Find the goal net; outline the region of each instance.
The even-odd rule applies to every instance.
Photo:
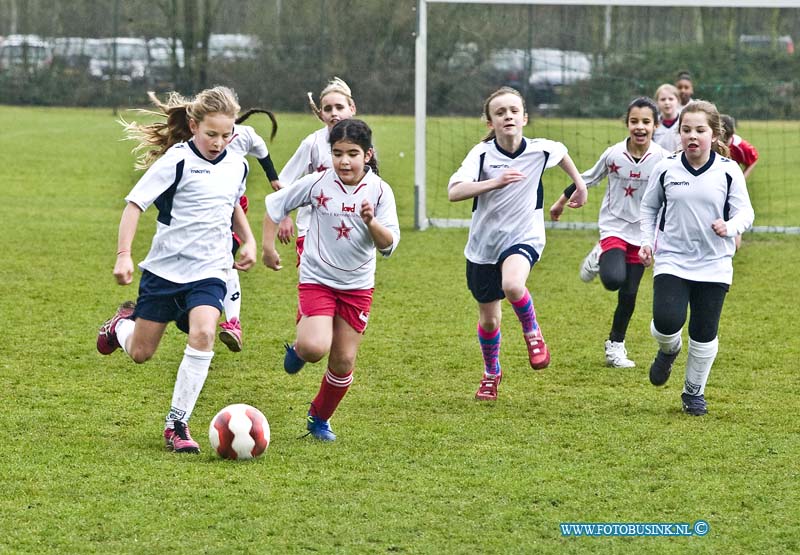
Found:
[[[759,160],[747,183],[756,214],[756,231],[800,232],[800,203],[794,179],[800,172],[800,51],[795,52],[794,40],[800,40],[800,0],[691,1],[655,1],[523,0],[502,2],[459,0],[418,0],[415,81],[415,224],[420,230],[430,226],[468,226],[471,202],[450,203],[447,198],[447,181],[470,149],[487,131],[481,114],[484,98],[502,85],[512,86],[523,94],[530,119],[525,131],[527,137],[542,137],[563,142],[581,172],[591,167],[607,147],[628,136],[623,120],[626,105],[636,96],[653,96],[659,84],[674,83],[679,72],[688,71],[693,78],[694,97],[714,102],[722,113],[732,114],[737,123],[736,133],[758,148]],[[589,201],[584,209],[568,212],[558,226],[595,227],[604,186],[590,189]],[[545,207],[549,206],[569,183],[563,171],[545,173]]]

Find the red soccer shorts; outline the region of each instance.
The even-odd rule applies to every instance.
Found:
[[[616,248],[625,251],[626,255],[626,263],[633,264],[641,264],[641,261],[639,257],[639,246],[628,243],[622,239],[617,237],[612,236],[601,240],[600,244],[603,252]]]
[[[298,319],[303,316],[339,316],[355,330],[363,334],[367,326],[372,300],[373,289],[361,290],[339,290],[319,284],[302,283],[298,285],[299,309]]]

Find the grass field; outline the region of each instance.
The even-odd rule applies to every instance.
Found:
[[[412,129],[410,118],[366,118],[375,129],[383,173],[396,192],[404,233],[396,255],[379,263],[374,309],[351,389],[331,422],[340,439],[332,445],[302,439],[304,414],[323,374],[319,363],[289,377],[281,370],[282,342],[293,337],[296,273],[292,267],[275,274],[260,266],[243,275],[245,350],[235,355],[220,345],[191,423],[203,454],[179,457],[162,449],[161,431],[185,337],[171,326],[154,360],[138,367],[120,353],[104,358],[94,350],[96,328],[123,299],[136,297],[136,287],[119,288],[111,275],[123,197],[136,181],[129,148],[109,111],[0,108],[3,196],[2,211],[0,385],[0,427],[5,446],[0,457],[0,554],[289,553],[800,553],[798,484],[800,387],[795,373],[800,350],[791,285],[800,270],[800,236],[748,235],[735,261],[735,278],[722,316],[719,354],[706,391],[710,415],[698,419],[679,412],[684,354],[679,357],[673,378],[663,389],[650,386],[646,373],[656,347],[648,332],[652,281],[648,270],[628,336],[629,353],[639,366],[626,371],[603,366],[603,349],[616,299],[598,283],[582,284],[576,274],[581,260],[597,238],[593,231],[553,231],[529,282],[554,361],[542,373],[530,370],[516,319],[506,305],[502,359],[505,376],[497,403],[483,405],[472,400],[482,371],[475,333],[476,308],[463,282],[465,229],[413,231]],[[227,463],[211,454],[205,429],[218,408],[237,401],[257,405],[271,421],[272,443],[264,457],[251,463]],[[706,537],[562,538],[559,522],[693,522],[701,518],[711,525]],[[316,123],[311,116],[278,114],[281,128],[271,151],[279,166]],[[258,237],[266,181],[253,163],[250,219]],[[142,219],[134,247],[136,261],[144,258],[154,226],[150,211]]]

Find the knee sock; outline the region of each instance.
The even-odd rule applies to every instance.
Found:
[[[699,395],[703,394],[710,372],[711,367],[716,357],[718,350],[718,337],[709,342],[703,343],[695,341],[690,338],[689,341],[687,362],[686,365],[686,375],[683,392],[692,395]]]
[[[118,322],[115,328],[115,333],[118,342],[125,353],[128,355],[127,342],[132,335],[135,327],[135,321],[130,319],[123,319]]]
[[[522,326],[523,332],[525,334],[529,334],[538,328],[538,324],[536,320],[536,316],[532,298],[526,287],[525,293],[521,299],[515,302],[510,302]]]
[[[231,270],[226,285],[227,291],[223,303],[226,321],[232,321],[234,318],[239,319],[241,307],[241,289],[239,276],[239,272],[236,270]]]
[[[500,373],[499,354],[501,342],[501,334],[499,326],[496,330],[490,332],[483,329],[479,323],[478,328],[478,338],[484,362],[484,373],[494,375]]]
[[[311,404],[310,413],[311,415],[323,420],[329,420],[348,390],[353,381],[353,370],[343,376],[336,375],[328,368],[322,380],[319,391]]]
[[[651,321],[650,330],[651,328],[651,333],[658,343],[661,351],[666,354],[677,354],[682,348],[681,330],[678,330],[675,334],[667,335],[663,334],[656,329],[653,321]]]
[[[627,330],[636,305],[636,295],[624,294],[621,291],[618,295],[618,303],[614,313],[611,330],[609,335],[609,339],[614,342],[624,342]]]
[[[172,397],[171,407],[166,419],[168,427],[172,427],[172,421],[179,420],[187,424],[205,382],[214,353],[213,351],[207,352],[197,350],[187,345],[185,349],[183,359],[179,367]]]

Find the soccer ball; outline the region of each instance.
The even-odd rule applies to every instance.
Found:
[[[212,420],[209,427],[209,439],[212,447],[223,459],[242,460],[255,458],[261,455],[269,445],[270,437],[270,429],[268,421],[262,412],[248,404],[232,404],[220,410]]]

